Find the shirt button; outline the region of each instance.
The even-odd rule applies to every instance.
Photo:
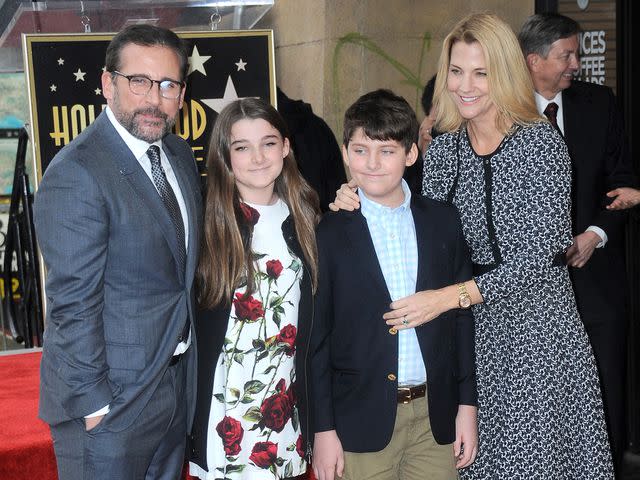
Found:
[[[386,377],[391,381],[395,381],[397,377],[395,377],[397,376],[391,373]]]
[[[393,327],[389,329],[389,333],[392,335],[396,335],[397,333],[397,329],[396,331],[395,327]]]
[[[390,234],[390,237],[393,239],[397,238],[396,237],[395,233],[391,233],[393,234]]]

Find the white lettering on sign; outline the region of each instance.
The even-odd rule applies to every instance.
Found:
[[[596,30],[592,31],[584,31],[579,34],[579,39],[581,66],[578,78],[584,81],[600,84],[605,84],[605,63],[606,43],[604,30]]]

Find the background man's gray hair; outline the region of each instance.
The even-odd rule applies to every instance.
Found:
[[[519,41],[525,57],[532,53],[536,53],[546,59],[551,46],[554,42],[560,39],[568,38],[580,32],[580,26],[576,21],[566,16],[555,13],[543,13],[530,16],[525,22],[517,37]]]

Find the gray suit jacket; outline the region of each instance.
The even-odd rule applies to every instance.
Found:
[[[103,420],[105,429],[118,432],[131,425],[154,392],[168,365],[187,319],[193,319],[194,305],[193,277],[196,268],[202,210],[199,179],[191,150],[185,142],[171,133],[163,139],[163,148],[174,170],[186,204],[189,228],[186,271],[178,269],[178,239],[169,216],[153,184],[103,112],[83,133],[58,153],[48,167],[35,198],[34,215],[37,237],[48,272],[46,281],[47,315],[42,359],[39,416],[51,425],[85,416],[109,404],[110,412]],[[192,419],[195,402],[195,333],[192,328],[192,346],[187,353],[188,426]]]

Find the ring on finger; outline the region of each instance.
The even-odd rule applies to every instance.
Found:
[[[405,326],[406,326],[410,323],[409,322],[407,318],[406,315],[405,315],[402,320],[402,324]]]

